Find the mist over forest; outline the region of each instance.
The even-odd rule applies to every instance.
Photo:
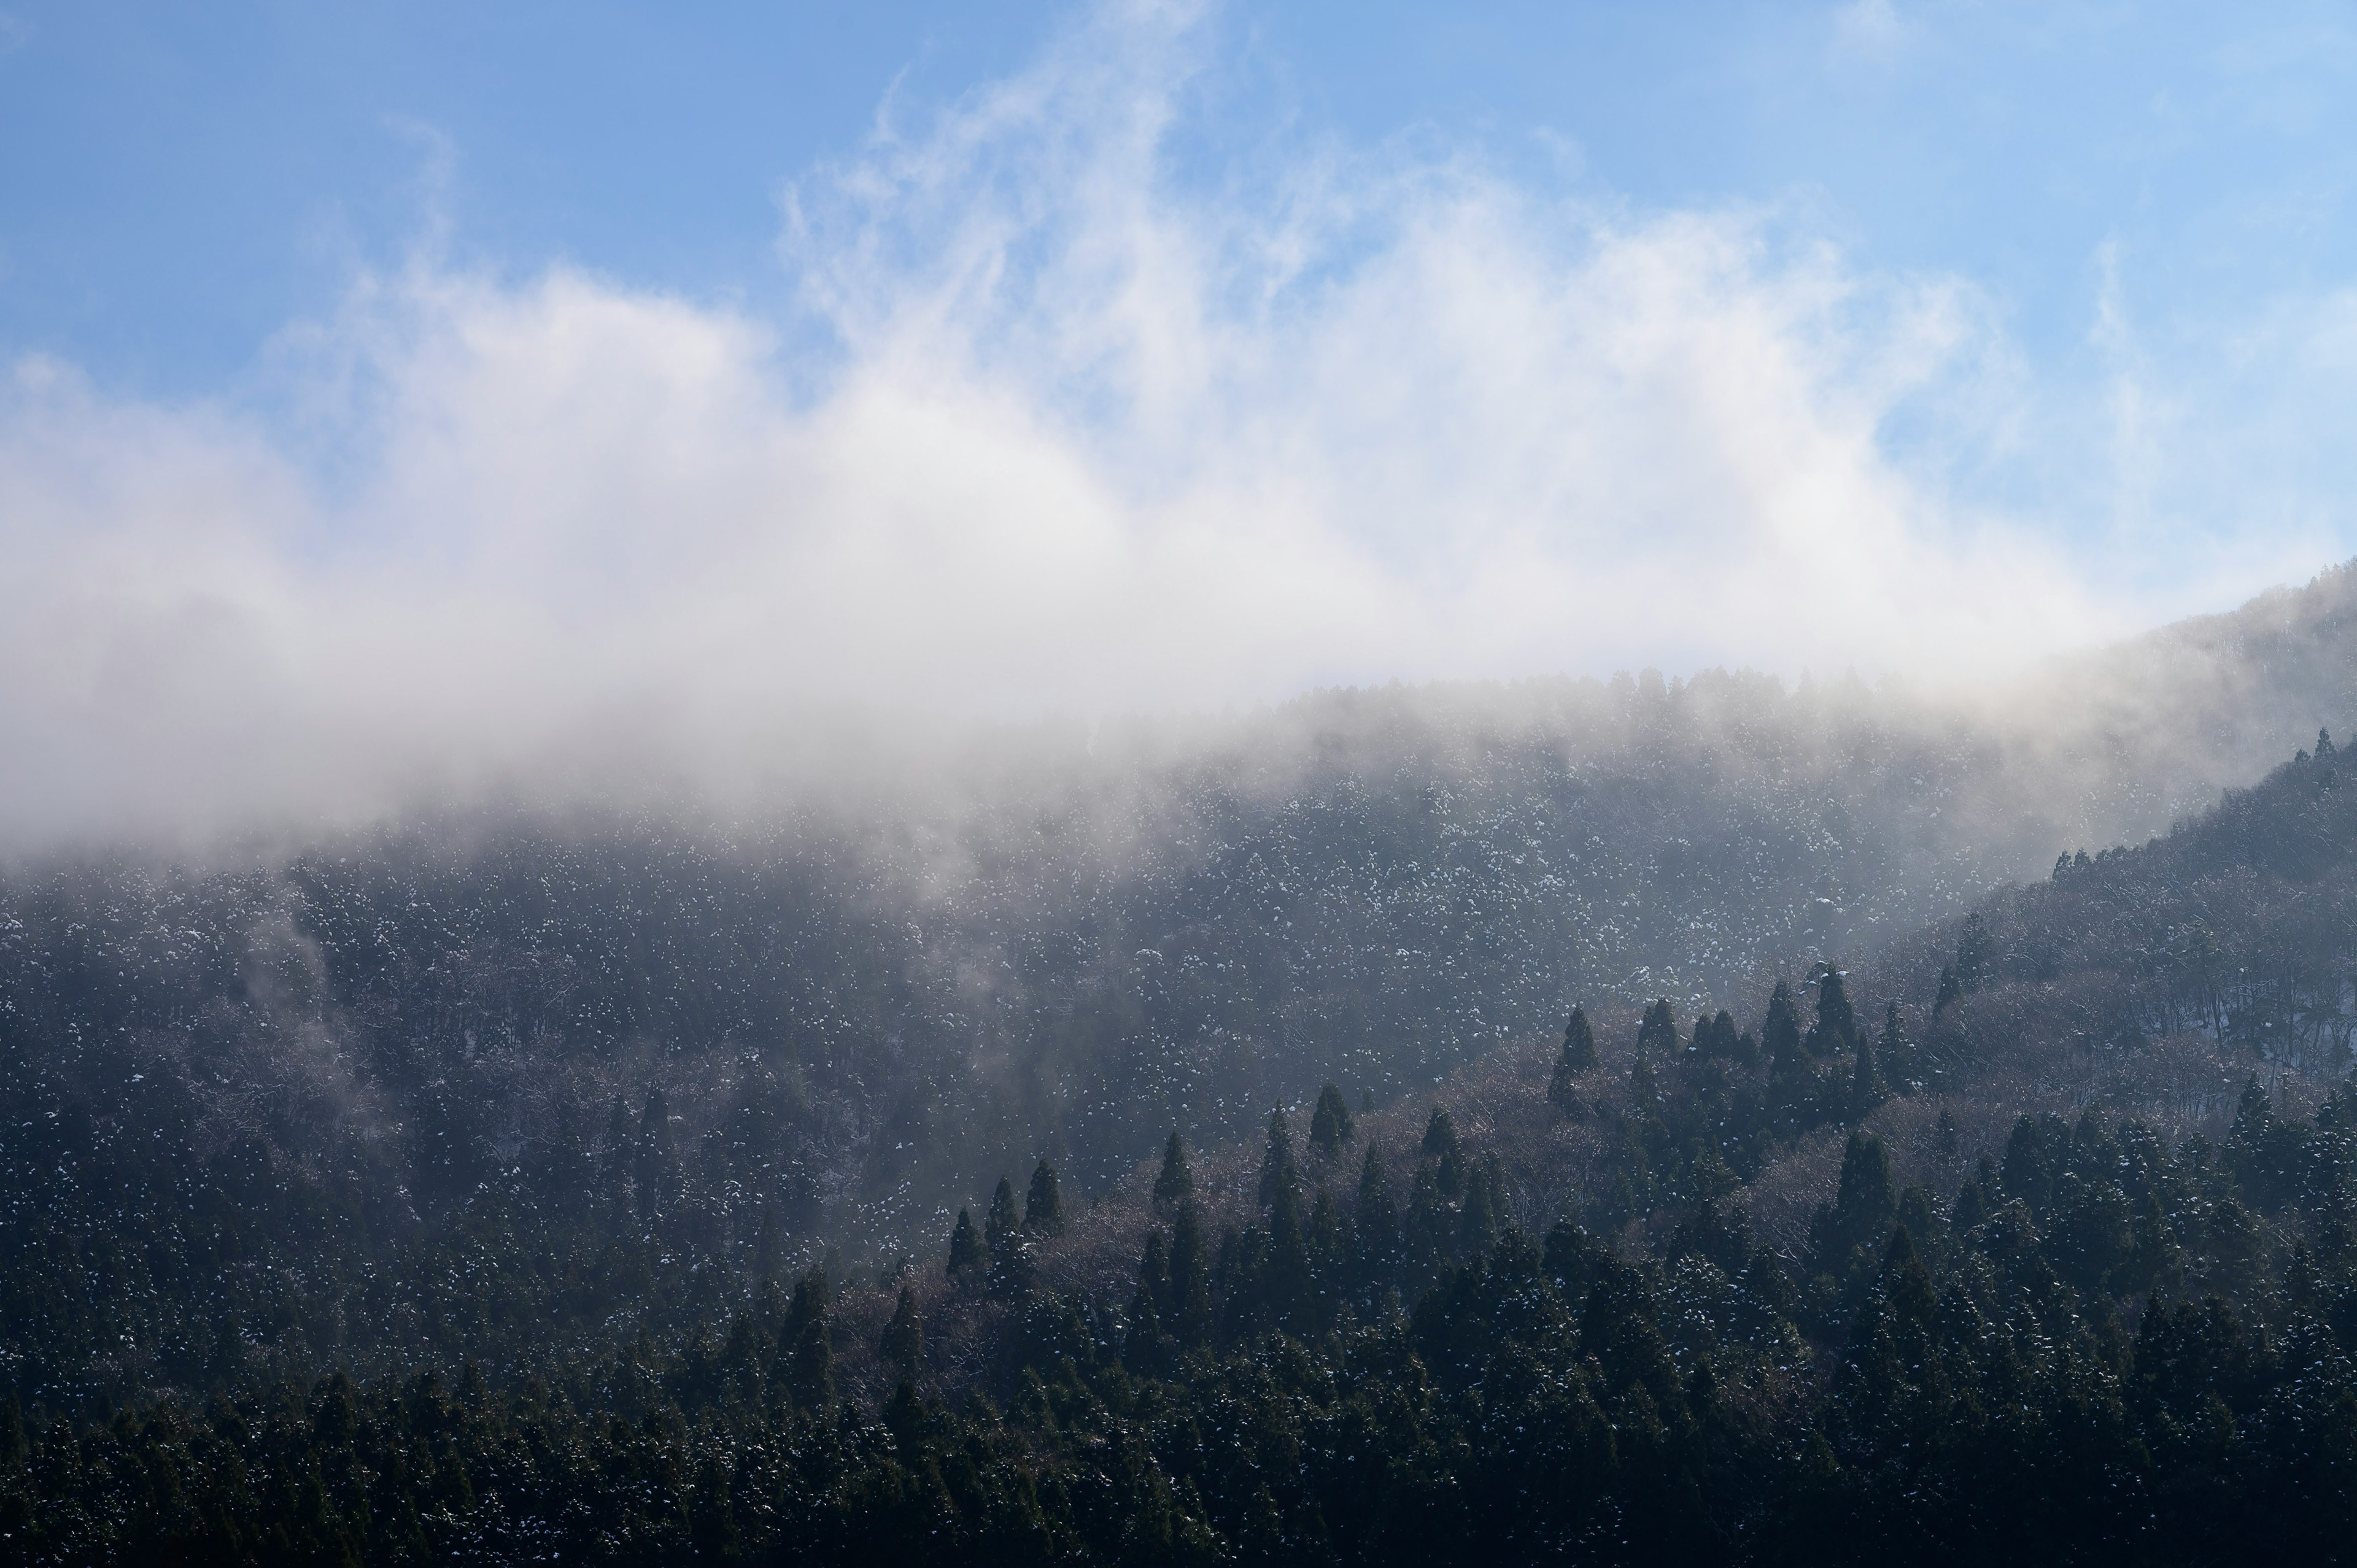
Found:
[[[948,1530],[959,1552],[1018,1560],[1380,1561],[1445,1537],[1467,1552],[1769,1558],[1841,1520],[1891,1543],[1929,1532],[2196,1557],[2264,1512],[2287,1541],[2331,1520],[2282,1413],[2348,1424],[2357,1392],[2333,1336],[2357,1299],[2353,799],[2327,731],[2357,711],[2357,567],[1974,692],[1723,671],[1329,691],[1218,719],[1005,729],[896,778],[873,768],[766,797],[601,795],[594,779],[441,801],[374,824],[169,850],[135,841],[21,851],[0,876],[0,1527],[51,1562],[154,1548],[228,1558],[824,1557]],[[1525,1536],[1475,1501],[1540,1458],[1494,1425],[1517,1396],[1565,1454]],[[2038,1515],[2082,1471],[2052,1466],[2009,1514],[1985,1480],[2061,1455],[2183,1514],[2181,1531],[2131,1500]],[[1352,1489],[1351,1454],[1390,1443],[1422,1512]],[[652,1466],[642,1493],[588,1478]]]

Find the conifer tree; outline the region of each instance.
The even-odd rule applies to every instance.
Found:
[[[1022,1234],[1010,1179],[1001,1176],[985,1220],[985,1240],[990,1258],[990,1284],[999,1294],[1017,1294],[1028,1289],[1033,1278],[1029,1248]]]
[[[1820,1204],[1812,1225],[1812,1244],[1816,1256],[1816,1270],[1854,1292],[1866,1283],[1897,1208],[1887,1150],[1878,1137],[1854,1131],[1847,1141],[1835,1198],[1831,1205]]]
[[[1279,1327],[1301,1337],[1314,1328],[1313,1283],[1298,1187],[1287,1183],[1278,1187],[1270,1212],[1266,1250],[1260,1278],[1261,1296]]]
[[[1437,1162],[1429,1158],[1420,1161],[1411,1187],[1405,1225],[1403,1265],[1419,1286],[1429,1280],[1446,1261],[1455,1240],[1455,1218],[1439,1187],[1436,1174]]]
[[[1193,1196],[1195,1183],[1180,1135],[1175,1129],[1168,1139],[1161,1168],[1153,1187],[1153,1202],[1163,1212],[1173,1213]]]
[[[1788,1135],[1815,1123],[1821,1088],[1816,1067],[1805,1046],[1799,1028],[1797,1011],[1789,986],[1781,980],[1773,992],[1761,1033],[1762,1045],[1770,1054],[1769,1105]]]
[[[1347,1221],[1328,1187],[1319,1186],[1313,1203],[1307,1234],[1313,1269],[1321,1283],[1321,1293],[1329,1291],[1342,1274],[1354,1250]]]
[[[1023,1229],[1033,1235],[1053,1236],[1061,1234],[1064,1227],[1058,1180],[1052,1166],[1044,1160],[1035,1169],[1027,1196],[1023,1219]]]
[[[1460,1144],[1452,1120],[1445,1109],[1436,1107],[1429,1118],[1420,1146],[1421,1157],[1437,1162],[1458,1162],[1461,1157]]]
[[[1267,1143],[1258,1185],[1258,1202],[1265,1209],[1274,1205],[1280,1189],[1292,1189],[1297,1196],[1298,1183],[1290,1142],[1289,1130],[1282,1106],[1273,1110],[1269,1122]]]
[[[1592,1027],[1582,1007],[1576,1004],[1566,1023],[1558,1069],[1567,1067],[1569,1072],[1575,1074],[1587,1071],[1597,1064],[1598,1055]]]
[[[1139,1287],[1149,1298],[1158,1316],[1174,1316],[1177,1306],[1165,1233],[1158,1228],[1149,1231],[1143,1250],[1139,1270]]]
[[[1002,1176],[996,1187],[985,1219],[985,1243],[994,1258],[1013,1242],[1020,1223],[1010,1179]]]
[[[1133,1374],[1159,1377],[1168,1369],[1169,1337],[1162,1320],[1171,1284],[1163,1255],[1161,1231],[1150,1231],[1140,1270],[1138,1283],[1131,1300],[1123,1348],[1123,1363]]]
[[[1181,1345],[1193,1349],[1209,1344],[1212,1326],[1210,1287],[1210,1262],[1196,1207],[1191,1201],[1182,1205],[1173,1228],[1169,1262],[1171,1298],[1175,1307],[1168,1326]]]
[[[946,1273],[951,1280],[957,1280],[963,1275],[972,1278],[980,1276],[988,1268],[989,1253],[983,1237],[973,1222],[969,1209],[961,1208],[951,1240]]]
[[[1816,1063],[1832,1063],[1854,1054],[1864,1033],[1858,1026],[1854,1008],[1847,996],[1845,976],[1837,970],[1826,968],[1817,980],[1816,1016],[1803,1043],[1805,1051]]]
[[[1656,1000],[1647,1007],[1641,1018],[1637,1045],[1639,1055],[1666,1060],[1674,1057],[1677,1050],[1676,1029],[1674,1011],[1670,1003],[1664,998]]]
[[[1352,1139],[1354,1131],[1348,1105],[1338,1086],[1329,1082],[1322,1088],[1313,1116],[1309,1136],[1311,1144],[1329,1160],[1338,1157],[1342,1146]]]
[[[879,1354],[884,1363],[908,1380],[915,1379],[923,1362],[924,1344],[922,1319],[912,1287],[902,1285],[894,1312],[879,1341]]]
[[[1854,1123],[1862,1121],[1889,1098],[1889,1090],[1876,1065],[1874,1050],[1864,1031],[1857,1031],[1855,1061],[1848,1090],[1848,1120]]]

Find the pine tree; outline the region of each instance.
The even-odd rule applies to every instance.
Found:
[[[1828,968],[1819,976],[1816,1017],[1803,1043],[1805,1051],[1817,1063],[1832,1063],[1855,1054],[1864,1032],[1858,1027],[1854,1009],[1846,994],[1846,981],[1841,972]]]
[[[923,1363],[924,1346],[922,1319],[912,1287],[903,1284],[892,1316],[885,1328],[879,1345],[879,1354],[884,1363],[907,1380],[914,1380]]]
[[[1180,1134],[1174,1129],[1166,1145],[1162,1166],[1153,1187],[1153,1200],[1157,1208],[1167,1213],[1173,1213],[1190,1198],[1195,1189],[1195,1183]]]
[[[1162,1231],[1150,1231],[1140,1266],[1138,1283],[1131,1300],[1123,1351],[1123,1363],[1133,1374],[1158,1378],[1168,1370],[1169,1337],[1162,1322],[1172,1287],[1164,1256]]]
[[[1342,1145],[1351,1141],[1354,1134],[1351,1118],[1347,1103],[1338,1086],[1329,1082],[1321,1090],[1313,1117],[1309,1137],[1310,1143],[1329,1160],[1338,1157]]]
[[[1029,1290],[1034,1272],[1029,1244],[1021,1230],[1010,1179],[1002,1176],[996,1187],[985,1223],[985,1239],[990,1259],[989,1281],[993,1291],[1003,1295],[1017,1295]]]
[[[1157,1229],[1149,1231],[1144,1248],[1139,1267],[1139,1289],[1148,1296],[1157,1315],[1165,1317],[1175,1316],[1178,1306],[1168,1259],[1165,1233]]]
[[[985,1220],[985,1243],[994,1258],[1011,1246],[1020,1225],[1010,1179],[1002,1176],[996,1187]]]
[[[1405,1218],[1403,1259],[1405,1269],[1418,1286],[1428,1283],[1446,1261],[1455,1239],[1455,1217],[1440,1190],[1436,1173],[1437,1162],[1428,1158],[1420,1162],[1412,1184]]]
[[[1064,1227],[1056,1173],[1049,1163],[1042,1161],[1035,1169],[1027,1196],[1023,1221],[1024,1230],[1034,1235],[1053,1236],[1061,1234]]]
[[[1267,1143],[1258,1185],[1258,1202],[1264,1209],[1274,1205],[1280,1190],[1289,1189],[1298,1195],[1298,1181],[1290,1143],[1289,1131],[1282,1106],[1273,1110],[1269,1122]]]
[[[1889,1091],[1876,1065],[1873,1048],[1864,1032],[1857,1033],[1855,1062],[1848,1092],[1848,1119],[1854,1123],[1862,1121],[1889,1098]]]
[[[985,1242],[972,1220],[970,1210],[961,1207],[951,1241],[946,1273],[953,1282],[963,1275],[975,1279],[988,1269],[989,1254]]]
[[[1575,1005],[1566,1023],[1558,1070],[1566,1066],[1572,1074],[1583,1073],[1597,1065],[1598,1054],[1592,1028],[1582,1006]]]
[[[1637,1045],[1639,1055],[1666,1060],[1674,1057],[1677,1050],[1676,1028],[1674,1011],[1666,998],[1658,999],[1648,1006],[1641,1018]]]
[[[1816,1123],[1821,1086],[1816,1068],[1803,1042],[1798,1025],[1798,1013],[1789,987],[1780,980],[1772,994],[1761,1033],[1762,1043],[1770,1054],[1769,1100],[1770,1108],[1789,1135]]]
[[[1260,1278],[1261,1296],[1279,1327],[1304,1337],[1314,1327],[1313,1283],[1297,1186],[1286,1184],[1279,1186],[1271,1208],[1265,1253]]]
[[[1181,1206],[1173,1229],[1169,1261],[1171,1298],[1175,1305],[1169,1326],[1181,1345],[1192,1349],[1210,1344],[1211,1329],[1211,1306],[1210,1292],[1210,1263],[1197,1208],[1191,1201]]]
[[[1816,1272],[1829,1275],[1853,1294],[1870,1280],[1873,1263],[1898,1207],[1886,1148],[1878,1137],[1853,1131],[1846,1144],[1835,1198],[1831,1205],[1820,1204],[1812,1225],[1812,1244],[1816,1256]]]

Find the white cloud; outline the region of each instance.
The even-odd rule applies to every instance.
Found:
[[[1953,282],[1876,279],[1778,233],[1773,213],[1620,213],[1536,197],[1458,160],[1275,142],[1211,181],[1174,176],[1165,155],[1206,46],[1186,17],[1146,9],[1100,16],[1030,71],[790,190],[784,252],[810,314],[790,322],[642,293],[561,267],[516,284],[427,263],[357,284],[341,316],[287,335],[294,398],[341,454],[332,487],[310,474],[317,431],[216,408],[158,408],[111,399],[50,362],[19,364],[0,423],[0,769],[14,835],[225,823],[272,812],[377,809],[405,789],[659,750],[692,770],[770,745],[815,706],[998,717],[1276,699],[1319,682],[1747,662],[1779,670],[2003,668],[2130,622],[2030,530],[1960,504],[1935,469],[1894,462],[1879,433],[1899,411],[1973,413],[1975,380],[2004,343],[1973,291]]]

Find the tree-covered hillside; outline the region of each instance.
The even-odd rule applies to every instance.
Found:
[[[469,810],[198,865],[101,855],[19,861],[0,878],[0,1530],[59,1561],[171,1547],[274,1556],[769,1554],[882,1550],[920,1527],[976,1557],[1378,1560],[1412,1549],[1775,1558],[1834,1534],[1913,1549],[2019,1536],[2087,1556],[2302,1529],[2333,1487],[2340,1417],[2349,1047],[2357,1032],[2357,805],[2329,739],[2147,843],[2051,859],[2093,829],[2144,821],[2247,744],[2194,692],[2173,728],[2095,690],[2037,738],[1893,693],[1723,675],[1323,695],[1184,736],[1114,733],[983,760],[956,787],[864,785],[726,822],[685,811]],[[2216,671],[2336,627],[2346,573],[2305,589],[2288,631],[2194,629],[2177,653]],[[1588,1481],[1502,1537],[1507,1496],[1574,1455]],[[2081,1518],[2053,1511],[2091,1476],[2125,1501]],[[2312,702],[2330,662],[2303,655],[2280,709]]]
[[[350,1271],[340,1299],[363,1334],[367,1313],[411,1314],[442,1352],[389,1364],[377,1346],[307,1344],[299,1317],[223,1317],[202,1283],[275,1276],[287,1306],[307,1277],[287,1257],[336,1257],[338,1236],[368,1235],[358,1183],[290,1203],[264,1169],[191,1221],[143,1185],[132,1123],[109,1135],[63,1112],[11,1172],[11,1324],[59,1321],[115,1277],[149,1306],[90,1337],[135,1390],[108,1421],[102,1389],[53,1381],[0,1405],[0,1529],[28,1560],[835,1562],[883,1554],[989,1563],[2211,1561],[2254,1552],[2338,1562],[2357,1522],[2357,1089],[2330,1025],[2310,1015],[2346,1010],[2305,961],[2213,989],[2187,991],[2228,958],[2258,959],[2295,916],[2319,935],[2351,930],[2336,911],[2356,826],[2326,744],[2167,839],[2058,869],[1899,946],[1878,966],[1824,967],[1774,986],[1760,1009],[1685,1016],[1666,997],[1638,1014],[1598,1006],[1543,1040],[1513,1042],[1435,1092],[1359,1112],[1329,1083],[1303,1115],[1277,1110],[1252,1145],[1195,1152],[1178,1134],[1094,1205],[1069,1196],[1049,1162],[975,1201],[900,1267],[862,1277],[790,1264],[766,1236],[738,1262],[716,1248],[661,1103],[576,1155],[563,1191],[544,1198],[496,1182],[460,1204],[432,1246],[393,1242]],[[2218,940],[2209,972],[2138,933],[2180,927],[2194,910]],[[2184,1099],[2169,1075],[2196,1062],[2234,1086],[2225,1106]],[[2296,969],[2310,989],[2296,1039],[2276,1035],[2283,983]],[[219,1322],[212,1359],[173,1364],[176,1333]],[[258,1272],[236,1249],[291,1230],[291,1252]]]

